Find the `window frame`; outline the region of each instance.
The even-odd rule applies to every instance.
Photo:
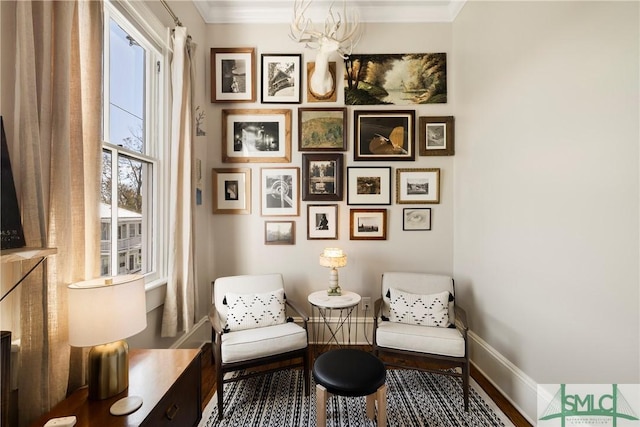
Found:
[[[151,224],[141,224],[145,234],[142,245],[150,259],[146,261],[144,277],[147,291],[167,282],[167,254],[160,249],[165,247],[168,234],[168,198],[158,188],[168,188],[168,178],[165,166],[169,153],[169,107],[166,102],[169,98],[169,75],[168,71],[169,57],[168,28],[161,24],[146,5],[140,2],[122,2],[115,0],[105,0],[104,5],[103,64],[103,134],[102,149],[112,156],[112,177],[117,177],[117,156],[123,155],[142,162],[148,162],[151,169],[150,176],[143,179],[151,184],[151,188],[144,196],[143,204],[151,213],[150,217],[143,214],[143,220],[150,220]],[[145,71],[144,116],[145,123],[144,130],[145,149],[143,154],[125,148],[109,142],[109,90],[110,20],[113,20],[145,49]],[[117,243],[112,241],[111,260],[111,269],[112,275],[118,274],[119,262]],[[116,209],[116,213],[112,213],[111,236],[117,236],[117,195],[112,191],[111,207]]]

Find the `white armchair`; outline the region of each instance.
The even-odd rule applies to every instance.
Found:
[[[284,296],[284,282],[281,274],[264,274],[222,277],[217,279],[212,283],[213,305],[209,314],[209,319],[212,326],[212,338],[214,361],[216,372],[216,381],[219,419],[223,419],[223,384],[278,370],[299,367],[303,368],[305,393],[309,393],[309,361],[307,328],[308,316]],[[276,363],[267,369],[245,371],[244,375],[231,378],[224,378],[226,373],[293,359],[291,364]],[[288,307],[302,318],[303,326],[296,324],[284,313]]]
[[[448,276],[423,273],[399,272],[385,272],[382,276],[382,297],[374,303],[374,321],[373,344],[374,353],[382,358],[387,366],[407,367],[461,377],[462,381],[465,412],[469,409],[469,356],[467,336],[468,329],[465,310],[455,304],[455,291],[453,279]],[[406,356],[415,356],[432,363],[423,368],[404,365]]]

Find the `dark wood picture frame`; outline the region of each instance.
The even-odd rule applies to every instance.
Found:
[[[255,48],[247,47],[245,48],[210,48],[210,55],[211,85],[211,102],[256,102],[256,57]]]
[[[339,201],[343,200],[343,185],[344,155],[336,153],[314,153],[312,154],[302,154],[302,201]]]
[[[387,209],[350,209],[350,240],[387,240]]]
[[[302,54],[261,54],[261,102],[264,104],[272,103],[287,104],[297,104],[301,103],[302,97]]]
[[[289,163],[291,159],[291,121],[292,111],[288,109],[231,109],[222,111],[222,161],[226,163],[247,163],[251,162],[270,163]]]
[[[419,137],[419,154],[422,156],[451,156],[455,154],[454,135],[455,137],[455,125],[453,116],[435,116],[431,117],[419,117],[418,131]]]
[[[354,161],[415,161],[415,110],[354,110]]]
[[[298,108],[298,151],[347,151],[347,108]]]

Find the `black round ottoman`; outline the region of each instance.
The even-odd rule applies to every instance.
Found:
[[[322,354],[315,360],[312,372],[316,385],[317,427],[326,427],[326,405],[328,397],[335,395],[353,397],[366,396],[366,412],[370,420],[374,418],[376,400],[378,408],[377,426],[386,426],[386,369],[382,361],[372,354],[361,350],[347,349],[336,349]]]

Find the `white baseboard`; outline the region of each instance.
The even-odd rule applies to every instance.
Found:
[[[171,345],[170,348],[199,348],[206,342],[211,342],[211,327],[207,316],[205,316],[192,327],[190,331],[184,334]]]
[[[471,362],[474,366],[532,425],[536,426],[537,404],[537,383],[495,349],[473,332],[469,330]]]

